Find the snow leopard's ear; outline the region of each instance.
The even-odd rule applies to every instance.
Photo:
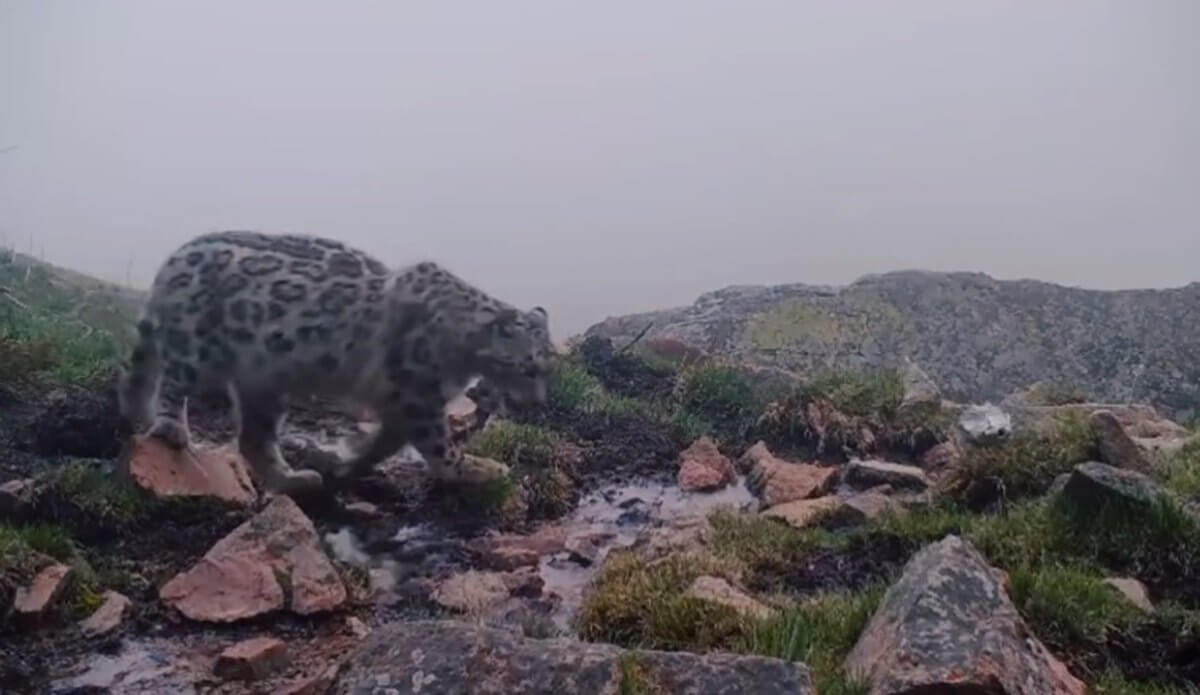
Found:
[[[541,327],[545,327],[548,322],[548,313],[542,306],[535,306],[527,314],[534,323]]]

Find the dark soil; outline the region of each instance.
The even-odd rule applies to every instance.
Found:
[[[746,585],[753,591],[771,591],[781,588],[791,593],[804,595],[832,591],[859,591],[876,582],[889,582],[895,578],[916,549],[908,542],[897,537],[885,535],[851,535],[843,547],[810,549],[793,556],[782,556],[776,559],[760,562],[751,568],[752,573]]]
[[[1171,686],[1200,685],[1200,636],[1195,627],[1189,630],[1181,630],[1179,626],[1163,620],[1151,620],[1128,632],[1115,632],[1109,635],[1105,642],[1060,643],[1053,639],[1044,639],[1050,649],[1061,657],[1073,673],[1082,677],[1095,677],[1110,669],[1118,670],[1130,680]]]
[[[579,351],[587,371],[599,379],[610,392],[618,395],[656,401],[668,396],[674,388],[676,375],[672,369],[650,365],[645,360],[630,352],[619,352],[606,337],[590,336],[580,346]]]
[[[664,425],[631,415],[615,415],[574,411],[563,412],[545,409],[518,415],[522,421],[544,426],[563,434],[583,450],[583,462],[577,474],[585,486],[603,483],[621,482],[636,478],[659,480],[674,476],[678,468],[678,456],[687,445],[676,433]]]

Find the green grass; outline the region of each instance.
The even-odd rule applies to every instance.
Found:
[[[873,586],[857,594],[823,594],[806,598],[777,616],[760,622],[752,628],[739,646],[743,652],[805,663],[811,669],[817,692],[830,695],[860,695],[867,691],[865,684],[849,680],[842,672],[842,663],[876,609],[886,589],[882,586]]]
[[[1083,642],[1104,643],[1112,631],[1143,618],[1138,609],[1111,587],[1103,583],[1102,578],[1093,571],[1063,566],[1047,566],[1036,570],[1019,568],[1010,573],[1010,597],[1039,637],[1053,644],[1067,644]]]
[[[1185,498],[1200,496],[1200,441],[1195,441],[1186,445],[1179,451],[1160,464],[1156,469],[1156,476],[1168,489]]]
[[[83,462],[67,462],[51,470],[40,479],[35,504],[39,515],[71,527],[73,531],[81,535],[97,532],[119,533],[133,528],[149,520],[160,502],[124,478]]]
[[[1200,695],[1200,686],[1190,685],[1171,686],[1140,682],[1130,680],[1116,670],[1110,670],[1105,673],[1094,683],[1090,685],[1090,695]]]
[[[508,421],[500,421],[476,433],[469,441],[466,448],[468,453],[511,464],[522,463],[547,466],[552,465],[561,439],[557,434],[545,428],[533,425]]]
[[[744,373],[735,367],[717,364],[707,364],[688,368],[681,372],[678,388],[679,407],[694,423],[707,423],[712,432],[723,440],[740,440],[759,415],[764,404],[757,397]]]
[[[672,555],[652,563],[646,563],[632,551],[615,551],[609,556],[585,598],[576,620],[580,636],[585,640],[607,642],[626,647],[671,650],[703,650],[729,647],[745,633],[747,620],[729,607],[686,596],[685,591],[697,577],[707,574],[722,575],[727,569],[708,556]]]
[[[26,585],[36,573],[54,561],[72,566],[72,572],[56,611],[71,619],[77,620],[87,616],[99,606],[102,600],[97,576],[81,554],[79,546],[68,530],[60,526],[45,524],[16,525],[0,524],[0,600],[9,605],[17,587]],[[0,613],[0,623],[4,614]]]
[[[631,652],[622,656],[619,661],[620,679],[618,691],[620,695],[662,695],[665,691],[657,684],[640,658],[636,653]]]
[[[1076,464],[1096,458],[1096,440],[1083,414],[1073,413],[1061,416],[1053,429],[1045,433],[1018,433],[1005,441],[987,446],[970,448],[958,466],[949,472],[941,487],[943,493],[974,508],[987,507],[999,500],[1013,502],[1044,494],[1058,475],[1070,472]]]
[[[903,378],[897,370],[857,371],[833,370],[820,373],[806,383],[802,388],[810,398],[826,398],[843,414],[860,417],[881,416],[885,418],[893,417],[901,404],[904,394]]]

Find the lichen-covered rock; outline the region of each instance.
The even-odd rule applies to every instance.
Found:
[[[655,691],[683,695],[746,695],[750,693],[778,693],[782,695],[810,695],[814,693],[807,667],[778,659],[722,653],[697,654],[682,652],[628,651],[612,645],[564,639],[531,640],[512,632],[449,621],[396,622],[376,629],[356,653],[332,691],[339,695],[374,695],[385,692],[490,695],[563,695],[567,693],[622,693],[623,663],[633,662]]]
[[[732,461],[718,450],[716,443],[710,437],[701,437],[680,454],[680,468],[677,475],[678,484],[682,490],[693,492],[706,492],[720,489],[737,480]]]
[[[902,503],[888,494],[874,490],[867,491],[845,498],[831,514],[825,519],[825,527],[830,528],[837,528],[864,524],[888,513],[900,515],[908,512]]]
[[[1012,695],[1084,695],[1085,686],[1033,636],[1005,591],[1003,572],[991,567],[970,543],[953,534],[919,551],[906,565],[901,577],[888,591],[844,663],[847,673],[867,681],[870,695],[891,695],[920,692],[973,692]]]
[[[177,575],[160,588],[159,597],[193,621],[228,622],[257,616],[285,608],[304,616],[331,610],[341,606],[347,599],[346,589],[322,547],[312,522],[288,496],[275,497],[261,512],[239,526],[212,547],[193,568]]]
[[[1075,466],[1060,493],[1066,499],[1083,508],[1096,508],[1107,505],[1120,505],[1128,508],[1147,509],[1165,500],[1174,498],[1170,492],[1144,474],[1097,462],[1085,462]]]
[[[1151,470],[1151,464],[1140,448],[1125,430],[1112,412],[1107,410],[1097,410],[1089,417],[1089,424],[1095,436],[1101,459],[1105,462],[1115,467],[1144,472]]]
[[[922,469],[918,467],[875,460],[852,460],[846,464],[842,479],[846,484],[857,489],[865,489],[881,485],[889,485],[897,489],[922,491],[930,487],[930,480]]]

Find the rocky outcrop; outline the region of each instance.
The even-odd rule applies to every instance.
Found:
[[[1006,695],[1083,695],[1086,687],[1031,634],[1006,592],[1003,572],[991,567],[969,542],[952,535],[921,550],[907,563],[900,579],[891,587],[845,661],[846,672],[868,682],[870,695],[925,692],[1002,693]]]
[[[276,496],[264,510],[241,525],[213,546],[193,568],[177,575],[160,588],[159,598],[188,618],[200,621],[227,622],[250,618],[286,608],[296,614],[307,615],[336,609],[347,600],[347,590],[321,546],[314,525],[288,496]]]
[[[921,366],[949,398],[962,402],[997,400],[1038,381],[1075,384],[1095,398],[1115,402],[1147,402],[1160,407],[1178,419],[1194,414],[1200,399],[1200,363],[1191,347],[1200,343],[1200,283],[1164,290],[1091,291],[1031,280],[1003,281],[982,274],[901,271],[864,277],[842,288],[797,284],[774,286],[734,286],[701,295],[691,306],[608,319],[588,329],[585,336],[600,335],[622,345],[652,322],[646,340],[671,339],[707,353],[807,374],[831,367],[857,369],[884,366],[901,367],[906,356]]]
[[[771,693],[809,695],[814,692],[806,666],[770,658],[723,653],[697,654],[683,652],[629,651],[610,645],[562,639],[532,640],[507,631],[448,621],[393,623],[376,629],[354,656],[332,691],[340,695],[366,695],[385,692],[424,693],[471,693],[475,695],[559,695],[573,693],[659,692],[698,695],[744,695],[748,693]],[[621,684],[631,669],[647,682]]]

